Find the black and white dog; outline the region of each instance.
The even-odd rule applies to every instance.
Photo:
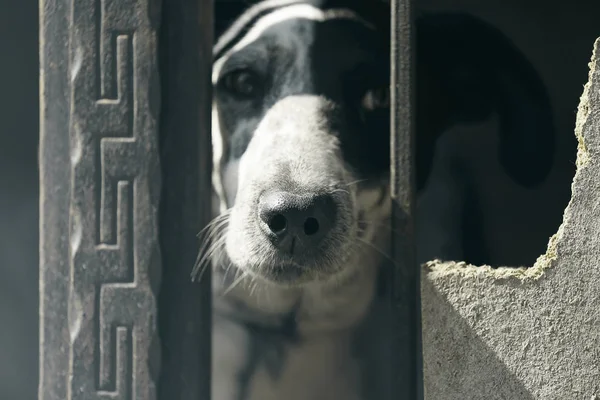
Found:
[[[367,316],[375,312],[377,279],[388,252],[390,237],[389,155],[390,13],[384,2],[352,0],[267,0],[247,9],[219,39],[214,49],[213,155],[214,159],[213,183],[218,202],[218,215],[208,228],[208,242],[196,271],[213,264],[215,301],[213,344],[213,400],[327,400],[380,399],[374,364],[370,365],[356,340]],[[445,14],[421,17],[417,22],[418,98],[417,170],[419,191],[426,187],[437,137],[454,124],[482,121],[496,112],[501,125],[500,160],[508,174],[523,185],[533,185],[543,180],[551,166],[554,140],[551,112],[543,84],[524,56],[499,32],[480,21],[464,15]],[[382,327],[370,326],[373,333]]]

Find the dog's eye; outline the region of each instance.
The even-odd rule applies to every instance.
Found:
[[[378,109],[384,108],[388,108],[390,105],[390,91],[388,86],[370,90],[363,97],[361,102],[361,106],[365,109],[371,111]]]
[[[256,74],[246,70],[241,70],[239,71],[231,72],[224,77],[224,84],[227,89],[231,92],[244,97],[249,97],[253,96],[257,92],[259,85],[259,80]]]

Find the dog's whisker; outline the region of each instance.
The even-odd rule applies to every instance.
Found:
[[[247,275],[246,273],[242,271],[239,277],[235,279],[229,287],[222,292],[223,296],[227,295],[232,290],[241,282],[245,279]]]
[[[251,293],[256,290],[257,287],[259,287],[259,282],[257,278],[255,276],[249,275],[248,278],[249,278],[248,285],[252,285],[253,289],[251,289],[250,293]]]
[[[192,272],[192,280],[196,282],[200,282],[202,279],[206,270],[210,267],[210,264],[203,260],[197,262]]]
[[[357,185],[364,182],[368,181],[370,179],[357,179],[359,180],[352,181],[348,183],[347,183],[344,185],[348,187],[352,186]]]
[[[259,287],[260,286],[258,281],[256,278],[252,277],[250,284],[251,285],[249,289],[250,296],[253,296],[258,293],[256,292]]]
[[[219,235],[224,235],[223,231],[227,226],[228,220],[224,219],[217,221],[215,218],[215,222],[210,224],[207,229],[203,231],[202,238],[202,243],[201,247],[199,251],[199,256],[205,255],[207,251],[211,245]]]
[[[233,266],[233,263],[231,262],[230,261],[225,269],[224,267],[223,280],[222,285],[225,285],[227,278],[227,277]]]
[[[373,244],[358,237],[356,239],[359,244],[361,244],[365,245],[374,250],[386,259],[396,266],[397,266],[397,262],[388,254]]]
[[[192,271],[192,281],[200,281],[205,273],[206,269],[210,267],[210,261],[217,252],[222,251],[226,241],[227,224],[225,219],[219,225],[213,224],[211,229],[206,232],[206,237],[199,252],[197,261]]]
[[[198,238],[200,238],[208,231],[209,231],[214,228],[215,225],[218,225],[223,222],[228,220],[231,210],[230,208],[223,213],[212,219],[197,235]]]
[[[209,243],[217,237],[223,234],[223,230],[225,230],[226,229],[228,225],[228,221],[224,221],[217,225],[214,225],[211,229],[206,232],[203,239],[203,243]]]
[[[225,235],[221,235],[223,236],[213,238],[204,245],[200,253],[201,259],[200,257],[200,262],[202,263],[206,262],[206,258],[211,256],[213,254],[217,247],[222,246],[224,241],[226,237]]]
[[[212,258],[218,251],[222,250],[225,245],[226,241],[226,236],[224,235],[217,239],[212,242],[211,246],[208,250],[203,257],[203,261],[205,262]]]
[[[213,246],[215,241],[214,238],[208,238],[203,241],[198,254],[198,258],[197,262],[201,263],[203,262],[206,255],[210,250],[211,246]]]
[[[337,193],[342,193],[350,195],[351,193],[347,190],[339,188],[335,189],[334,188],[331,192],[332,194]]]

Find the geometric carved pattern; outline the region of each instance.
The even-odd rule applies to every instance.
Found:
[[[160,193],[160,175],[158,145],[158,105],[157,36],[156,5],[150,0],[74,0],[71,4],[70,17],[72,24],[69,43],[70,96],[71,100],[69,120],[71,180],[69,243],[70,247],[70,288],[68,318],[70,345],[68,400],[99,399],[155,399],[159,351],[157,340],[157,295],[160,273],[160,255],[158,239],[158,205]]]

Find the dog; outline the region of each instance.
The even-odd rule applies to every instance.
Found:
[[[213,82],[213,181],[216,217],[206,229],[205,245],[193,274],[197,278],[212,264],[214,301],[212,399],[217,400],[336,400],[385,399],[384,382],[377,360],[386,349],[377,338],[385,329],[385,302],[378,285],[383,266],[389,265],[391,199],[389,181],[390,155],[390,12],[386,3],[360,0],[266,0],[246,9],[220,37],[214,47]],[[457,124],[478,122],[497,114],[501,130],[499,159],[508,174],[521,185],[534,186],[544,180],[552,164],[554,133],[551,110],[544,86],[529,62],[505,36],[479,19],[461,14],[422,15],[416,20],[417,90],[417,190],[441,191],[441,202],[449,202],[448,212],[464,203],[466,185],[459,168],[448,173],[449,185],[430,178],[437,140],[444,131]],[[460,230],[460,221],[453,219],[451,231]],[[429,216],[421,206],[419,215]]]

